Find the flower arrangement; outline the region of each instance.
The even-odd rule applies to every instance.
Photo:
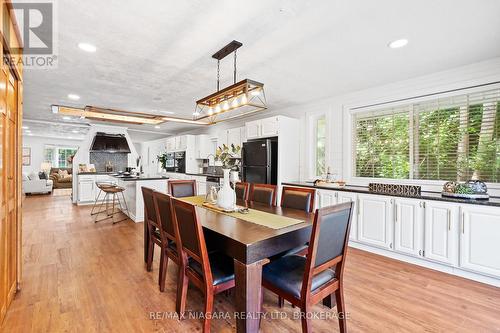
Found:
[[[223,144],[222,147],[217,147],[215,156],[215,160],[221,162],[224,169],[231,169],[237,165],[238,165],[240,161],[240,157],[241,147],[238,145],[231,144],[230,146]]]

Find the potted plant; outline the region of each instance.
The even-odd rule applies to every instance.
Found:
[[[230,172],[233,168],[239,164],[241,148],[238,144],[236,147],[233,143],[229,146],[224,144],[216,149],[215,160],[221,162],[223,170],[224,175],[224,179],[223,184],[221,188],[218,193],[217,199],[217,203],[219,207],[229,210],[233,210],[235,206],[236,202],[236,195],[234,190],[230,184]]]

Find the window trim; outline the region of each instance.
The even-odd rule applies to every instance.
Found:
[[[323,110],[321,111],[311,112],[307,114],[307,148],[308,146],[307,155],[307,173],[306,178],[310,180],[314,180],[324,175],[316,175],[316,142],[317,120],[322,117],[326,118],[325,119],[325,162],[326,166],[330,166],[330,150],[331,146],[330,141],[330,123],[329,114],[328,110]]]
[[[343,168],[344,167],[347,183],[357,186],[368,186],[369,183],[378,182],[393,184],[401,184],[402,182],[412,185],[418,185],[422,186],[422,190],[435,191],[441,192],[443,181],[439,180],[405,179],[381,178],[359,177],[355,176],[356,155],[354,147],[354,133],[356,132],[355,115],[379,110],[382,108],[389,108],[431,101],[440,98],[453,97],[468,94],[478,93],[490,90],[500,89],[500,83],[493,83],[495,84],[483,85],[478,87],[458,89],[453,91],[430,95],[421,97],[407,98],[403,100],[383,102],[383,101],[348,104],[344,105],[343,112],[344,128],[348,129],[345,145]],[[500,190],[500,183],[490,183],[486,182],[488,189]]]

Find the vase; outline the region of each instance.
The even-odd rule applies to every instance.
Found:
[[[224,177],[222,186],[218,193],[217,198],[217,205],[221,208],[227,210],[232,210],[235,208],[236,200],[236,196],[235,192],[230,185],[230,169],[223,169]]]

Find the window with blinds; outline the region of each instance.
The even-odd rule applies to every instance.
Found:
[[[445,180],[462,180],[477,179],[488,182],[500,183],[500,89],[436,99],[420,103],[414,103],[401,107],[357,114],[354,118],[354,125],[355,176],[360,177],[391,178],[396,179]]]

